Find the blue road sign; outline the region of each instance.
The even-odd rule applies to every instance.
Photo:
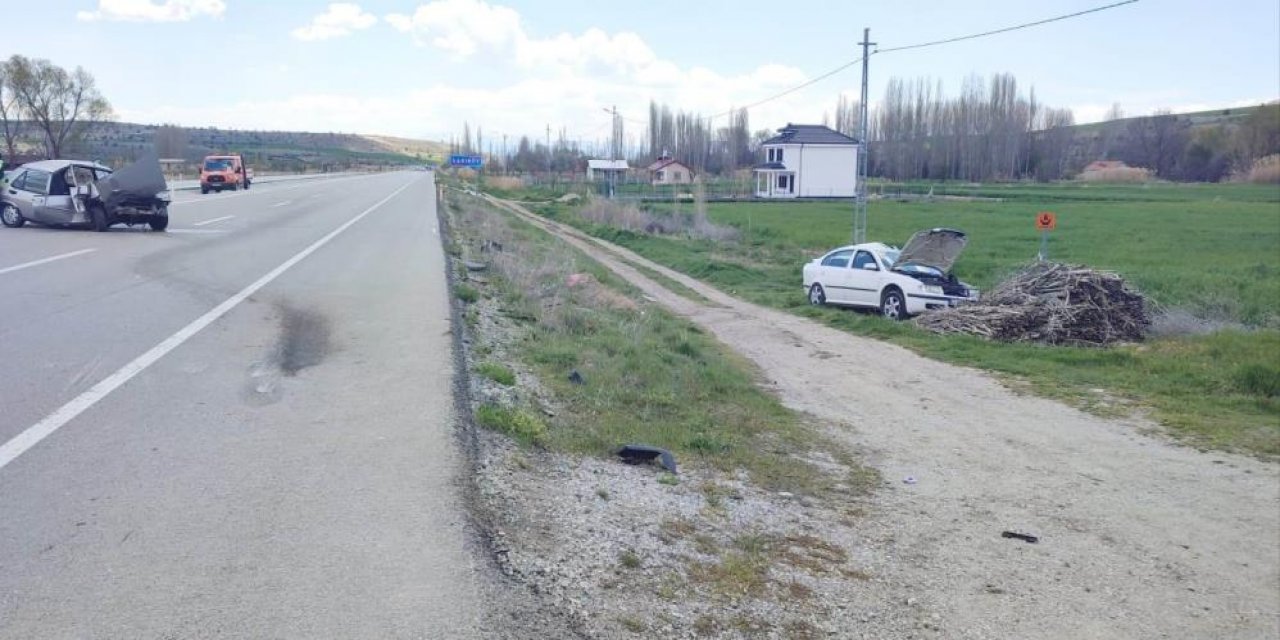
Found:
[[[483,164],[482,157],[478,155],[466,155],[457,154],[449,156],[449,165],[456,167],[480,168]]]

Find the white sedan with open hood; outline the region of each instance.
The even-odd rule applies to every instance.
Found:
[[[978,299],[979,292],[951,275],[951,268],[967,243],[966,235],[960,231],[949,229],[932,229],[915,233],[902,250],[880,243],[869,243],[840,247],[804,265],[803,282],[810,304],[876,308],[887,318],[902,319],[932,309],[939,309]]]

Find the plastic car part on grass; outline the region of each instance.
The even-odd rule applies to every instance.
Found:
[[[660,465],[673,474],[678,473],[676,462],[670,451],[657,447],[646,445],[629,444],[621,447],[616,453],[625,463],[634,465],[658,459]]]

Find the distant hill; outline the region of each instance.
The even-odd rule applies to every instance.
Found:
[[[1068,140],[1065,160],[1071,174],[1096,160],[1122,160],[1133,166],[1149,168],[1164,179],[1199,181],[1219,181],[1232,169],[1246,169],[1255,158],[1275,152],[1275,129],[1280,123],[1280,104],[1272,102],[1267,104],[1155,116],[1135,116],[1062,128]],[[1249,134],[1241,137],[1242,129]]]
[[[439,142],[357,134],[193,128],[118,122],[97,124],[79,140],[74,142],[63,155],[98,160],[116,165],[128,162],[142,152],[154,149],[164,158],[181,158],[194,163],[210,153],[233,152],[243,153],[251,166],[264,171],[328,171],[373,168],[441,162],[447,151],[447,145]],[[39,139],[33,127],[28,126],[19,146],[37,154],[39,149]]]

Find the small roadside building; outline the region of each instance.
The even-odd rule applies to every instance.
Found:
[[[592,182],[599,178],[607,180],[612,173],[617,182],[621,184],[629,167],[626,160],[589,159],[587,163],[586,178],[588,182]]]
[[[694,180],[694,173],[691,168],[668,155],[665,154],[647,167],[650,177],[651,185],[655,186],[668,185],[682,185],[691,184]]]
[[[756,179],[755,196],[761,198],[847,198],[856,196],[857,187],[858,157],[860,146],[857,140],[823,125],[789,124],[778,130],[778,135],[764,141],[761,146],[765,162],[753,168]]]

